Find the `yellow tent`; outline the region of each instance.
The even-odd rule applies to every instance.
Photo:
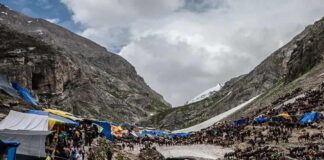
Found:
[[[64,124],[64,122],[60,120],[52,118],[50,118],[48,119],[49,125],[49,129],[52,129],[53,128],[55,124],[61,124],[59,125]]]
[[[278,115],[286,119],[290,119],[290,115],[287,113],[282,113]]]
[[[66,118],[76,121],[80,121],[83,119],[75,117],[73,114],[66,112],[54,109],[43,109],[44,111],[50,113]]]
[[[122,131],[123,129],[122,130],[121,126],[117,126],[111,125],[111,130],[114,132]]]

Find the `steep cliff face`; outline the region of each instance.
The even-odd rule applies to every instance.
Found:
[[[232,79],[225,83],[223,88],[210,97],[198,102],[167,110],[146,120],[141,122],[141,124],[150,126],[172,129],[181,129],[198,123],[211,118],[240,104],[258,95],[264,95],[277,86],[288,86],[292,81],[313,69],[316,66],[322,63],[324,48],[324,18],[313,25],[309,26],[301,33],[294,38],[287,44],[273,53],[249,73]],[[257,99],[260,99],[264,96],[261,96]],[[262,99],[262,101],[266,101],[266,99]],[[252,108],[257,108],[257,105]],[[298,87],[297,84],[294,88]]]
[[[124,59],[117,55],[109,52],[104,48],[89,40],[79,36],[61,27],[41,19],[37,19],[31,18],[11,10],[0,4],[0,73],[7,75],[11,81],[17,81],[32,90],[33,94],[37,95],[40,99],[48,101],[61,109],[85,116],[96,118],[102,118],[122,122],[135,122],[153,113],[155,114],[171,107],[159,94],[152,90],[136,72],[135,68]]]

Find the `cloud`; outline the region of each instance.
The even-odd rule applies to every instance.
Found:
[[[126,0],[61,0],[72,12],[74,22],[81,24],[85,29],[80,34],[93,40],[124,57],[134,65],[138,72],[152,88],[156,90],[175,106],[180,105],[206,89],[214,86],[218,83],[224,83],[229,79],[249,71],[275,50],[286,43],[307,25],[324,16],[324,0],[295,0],[293,4],[288,0],[274,0],[270,1],[248,0],[141,0],[132,1]]]

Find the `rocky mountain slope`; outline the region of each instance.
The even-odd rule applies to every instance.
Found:
[[[205,99],[201,101],[175,108],[169,109],[146,120],[141,122],[142,125],[171,129],[179,129],[188,127],[206,120],[232,108],[260,94],[260,96],[244,109],[237,114],[232,115],[230,118],[235,118],[239,116],[253,112],[259,108],[257,107],[261,104],[265,105],[273,100],[298,87],[302,87],[304,89],[308,89],[321,83],[321,80],[317,76],[324,72],[323,56],[324,54],[324,18],[323,18],[314,24],[305,28],[305,30],[295,37],[288,43],[273,53],[257,66],[249,73],[232,79],[225,83],[221,90],[217,92],[209,98]]]
[[[136,72],[135,68],[123,58],[115,54],[109,52],[104,48],[93,42],[87,39],[77,35],[61,27],[46,21],[42,19],[32,18],[13,11],[0,4],[0,73],[7,75],[10,80],[18,82],[30,89],[41,100],[47,101],[61,109],[72,112],[76,114],[88,117],[108,119],[119,122],[135,122],[153,113],[155,114],[171,107],[159,94],[152,90]]]

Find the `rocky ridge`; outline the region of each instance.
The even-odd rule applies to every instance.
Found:
[[[270,103],[271,99],[274,99],[296,88],[301,86],[308,89],[321,83],[322,82],[316,80],[316,76],[324,72],[322,65],[324,52],[324,18],[323,18],[314,24],[306,27],[305,30],[295,37],[288,43],[273,53],[251,71],[248,74],[242,75],[232,79],[225,83],[221,90],[217,92],[208,98],[201,101],[175,108],[169,109],[150,118],[141,122],[142,125],[145,125],[160,128],[166,128],[172,130],[184,128],[191,126],[211,118],[240,104],[258,95],[261,95],[248,107],[248,111],[243,113],[253,112],[253,110],[258,109],[258,104],[265,103]],[[239,113],[236,117],[243,114]],[[300,83],[301,79],[305,81]],[[295,83],[297,79],[299,83]]]
[[[61,27],[41,19],[29,17],[11,10],[4,5],[0,5],[0,73],[8,76],[9,80],[21,83],[32,91],[40,100],[45,101],[61,109],[80,115],[91,118],[107,119],[112,121],[123,122],[136,122],[153,113],[154,114],[171,107],[163,98],[163,97],[150,88],[136,72],[135,68],[123,58],[106,50],[106,49],[91,41],[75,34]],[[20,106],[15,108],[22,109]]]

